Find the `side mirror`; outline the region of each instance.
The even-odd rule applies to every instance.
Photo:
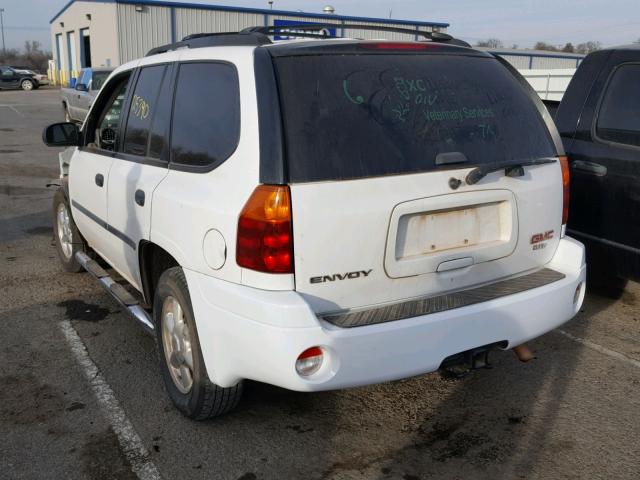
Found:
[[[77,83],[75,87],[75,90],[85,92],[89,91],[88,90],[87,85],[82,83]]]
[[[42,135],[43,142],[48,146],[57,147],[80,146],[81,134],[79,129],[76,124],[68,122],[60,123],[53,124],[45,128]]]

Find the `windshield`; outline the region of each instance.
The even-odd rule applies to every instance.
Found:
[[[111,72],[95,72],[94,70],[92,77],[92,82],[91,89],[94,90],[100,90],[109,76]]]
[[[550,135],[536,107],[518,81],[496,59],[470,56],[386,54],[382,55],[327,55],[283,57],[275,59],[282,109],[290,182],[300,182],[358,178],[429,171],[434,169],[476,165],[488,162],[526,160],[557,155]]]

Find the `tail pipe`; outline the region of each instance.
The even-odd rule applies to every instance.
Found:
[[[527,362],[531,360],[536,358],[532,352],[526,344],[522,344],[513,348],[514,353],[521,362]]]

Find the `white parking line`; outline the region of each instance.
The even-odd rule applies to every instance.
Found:
[[[585,346],[601,353],[617,359],[633,366],[640,368],[640,361],[635,360],[630,358],[623,354],[609,349],[585,339],[573,336],[573,335],[561,329],[557,329],[557,332],[570,339]]]
[[[140,480],[159,480],[161,476],[157,468],[149,458],[149,454],[111,389],[88,354],[86,347],[69,320],[63,320],[59,325],[75,357],[91,387],[107,419],[113,428],[123,452],[130,464],[133,471]]]
[[[13,105],[4,104],[0,104],[0,107],[5,107],[10,109],[20,116],[24,117],[25,115],[14,107]]]

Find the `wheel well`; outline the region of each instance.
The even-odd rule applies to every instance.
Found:
[[[152,242],[144,241],[139,244],[139,255],[140,271],[145,302],[150,306],[153,306],[154,294],[158,281],[163,272],[169,268],[180,265],[168,252]]]

